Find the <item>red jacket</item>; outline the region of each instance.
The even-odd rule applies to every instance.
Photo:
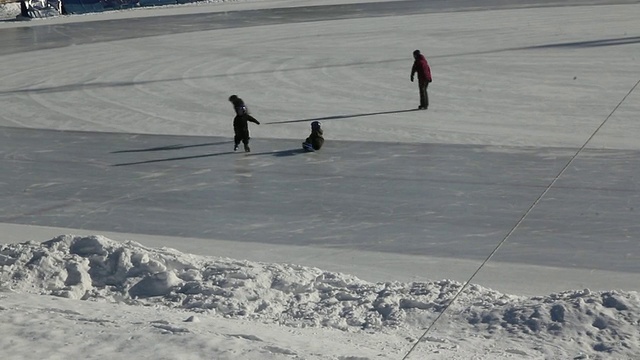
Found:
[[[411,78],[413,79],[414,74],[417,73],[419,82],[427,81],[428,82],[432,82],[432,79],[430,67],[424,55],[420,54],[418,58],[414,62],[411,73]]]

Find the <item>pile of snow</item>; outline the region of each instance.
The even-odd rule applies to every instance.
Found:
[[[13,19],[20,15],[20,4],[18,3],[10,3],[8,4],[0,4],[0,19]]]
[[[0,246],[0,285],[2,289],[20,293],[43,294],[76,299],[182,309],[203,315],[250,320],[296,327],[328,327],[352,332],[406,329],[418,330],[427,327],[460,290],[463,284],[452,281],[402,283],[398,282],[370,283],[349,275],[328,272],[315,268],[284,264],[275,264],[191,255],[167,248],[151,249],[134,242],[119,243],[101,236],[78,236],[64,235],[42,243],[30,242]],[[468,285],[447,312],[446,319],[448,326],[455,326],[460,334],[490,338],[513,338],[534,337],[547,343],[570,342],[583,352],[608,353],[631,358],[640,349],[640,297],[638,292],[609,292],[572,291],[541,297],[526,297],[507,295],[475,285]]]
[[[119,243],[100,236],[81,237],[65,235],[40,244],[32,242],[6,245],[0,249],[1,283],[15,291],[44,294],[84,300],[99,300],[147,305],[151,304],[236,317],[265,320],[293,326],[327,326],[341,329],[397,326],[413,322],[425,323],[446,305],[462,285],[451,281],[407,284],[397,283],[369,283],[352,276],[327,272],[314,268],[283,264],[269,264],[230,259],[201,257],[182,253],[169,248],[151,249],[134,242]],[[503,298],[502,294],[471,286],[469,293],[485,302]]]

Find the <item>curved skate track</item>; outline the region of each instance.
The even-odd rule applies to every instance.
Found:
[[[485,259],[606,118],[605,124],[497,254],[477,281],[499,289],[505,264],[524,264],[522,283],[536,280],[532,267],[544,275],[559,271],[592,272],[622,288],[640,272],[638,204],[640,90],[631,91],[638,80],[637,56],[640,44],[639,9],[630,1],[577,1],[555,8],[556,2],[524,1],[506,8],[495,2],[436,2],[402,1],[244,11],[204,11],[198,14],[124,19],[57,19],[21,24],[0,24],[0,60],[9,65],[0,70],[3,186],[0,223],[164,236],[179,250],[197,239],[209,239],[211,254],[224,254],[223,241],[246,242],[257,251],[246,256],[329,267],[349,261],[372,264],[370,274],[395,271],[409,278],[451,277],[462,281]],[[233,92],[244,98],[263,125],[251,127],[253,154],[232,154],[229,96]],[[433,105],[428,112],[414,112],[416,91],[408,79],[413,48],[425,48],[436,79],[430,90]],[[306,155],[297,151],[311,120],[322,120],[329,141],[321,152]],[[557,288],[594,286],[582,278]],[[287,256],[292,245],[303,246],[293,259]]]

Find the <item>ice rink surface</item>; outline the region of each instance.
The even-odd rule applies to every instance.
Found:
[[[133,89],[150,85],[172,87],[156,79],[118,78],[127,73],[126,64],[114,64],[106,73],[75,84],[53,68],[41,76],[42,82],[22,87],[3,85],[0,92],[2,107],[19,106],[25,118],[17,123],[17,110],[3,118],[0,145],[2,180],[0,222],[7,226],[24,225],[174,238],[172,246],[184,250],[186,242],[198,239],[198,246],[212,245],[202,253],[240,255],[221,249],[221,242],[246,243],[258,261],[284,261],[331,268],[331,257],[349,256],[370,270],[337,268],[366,278],[366,271],[385,273],[383,260],[394,262],[394,272],[413,278],[443,276],[463,281],[508,237],[486,266],[497,274],[518,264],[541,272],[520,282],[545,282],[554,272],[601,273],[596,287],[605,283],[608,276],[629,279],[640,274],[640,151],[632,146],[584,146],[599,124],[613,115],[618,102],[622,115],[638,109],[639,90],[629,91],[637,78],[623,84],[588,124],[577,124],[563,142],[563,134],[540,135],[540,144],[483,142],[481,133],[474,142],[432,141],[437,135],[422,140],[395,141],[391,133],[388,141],[361,141],[367,130],[351,138],[335,135],[341,123],[373,124],[432,115],[428,112],[413,111],[413,102],[388,108],[348,109],[296,117],[288,107],[276,118],[267,109],[255,108],[262,125],[252,128],[252,153],[234,153],[229,133],[215,134],[216,126],[227,125],[230,109],[218,110],[220,122],[211,124],[214,134],[170,133],[163,127],[155,135],[153,125],[132,124],[133,133],[111,128],[106,122],[112,114],[91,106],[97,95],[92,93],[87,104],[79,95],[72,118],[85,111],[91,121],[100,120],[95,129],[65,125],[63,106],[39,98],[110,88],[114,94],[121,88],[125,97],[136,98]],[[543,1],[502,2],[498,1],[401,1],[223,12],[67,23],[0,28],[0,56],[11,60],[35,55],[43,60],[53,50],[57,62],[65,61],[60,49],[171,34],[226,31],[230,29],[268,25],[428,14],[469,11],[481,7],[491,10],[554,6],[559,2]],[[558,43],[568,47],[600,47],[607,52],[619,45],[639,51],[637,34],[632,33],[589,44],[587,40],[559,36]],[[302,153],[300,146],[310,120],[322,120],[327,132],[327,145],[317,153]],[[295,248],[306,257],[282,259],[266,250]],[[291,82],[293,75],[283,76],[286,70],[257,67],[251,70]],[[282,137],[259,136],[273,129],[291,126],[301,135],[297,139],[285,130]],[[500,276],[486,276],[475,281],[500,289]],[[418,264],[433,262],[440,274],[424,274]],[[604,1],[564,1],[564,5],[612,4]],[[583,280],[562,284],[558,287],[595,286]],[[318,105],[330,108],[330,95],[323,93]],[[224,107],[226,87],[215,94]],[[638,139],[637,125],[627,130],[629,137]],[[408,76],[408,59],[403,59],[401,74]],[[380,62],[392,65],[406,53]],[[47,119],[46,111],[55,112],[61,121]],[[321,65],[315,64],[328,77],[337,76]],[[78,52],[70,52],[69,63],[78,62]],[[14,73],[5,72],[2,78],[16,82]],[[180,74],[185,82],[197,82],[185,72]],[[627,281],[612,284],[638,290]],[[231,71],[225,75],[231,84],[237,75]],[[456,119],[457,126],[464,129],[466,118]],[[31,100],[44,110],[29,110]],[[118,49],[120,58],[128,59],[125,49]],[[195,133],[209,125],[196,123]],[[107,103],[118,108],[115,95]],[[206,110],[193,109],[200,118]],[[248,83],[231,90],[241,92]],[[527,138],[527,128],[517,135]],[[408,95],[415,96],[412,83]]]

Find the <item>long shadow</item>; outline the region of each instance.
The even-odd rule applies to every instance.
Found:
[[[587,41],[571,42],[554,44],[540,45],[527,47],[522,49],[533,49],[556,48],[588,48],[593,47],[614,46],[635,44],[640,43],[640,36],[633,37],[616,38],[595,40]]]
[[[212,157],[226,155],[237,153],[232,151],[228,152],[216,153],[211,154],[207,154],[188,156],[169,158],[140,161],[136,162],[122,163],[111,165],[116,167],[123,166],[140,165],[144,164],[164,162],[173,161],[185,160],[209,157]]]
[[[173,82],[179,82],[187,80],[193,80],[209,78],[218,78],[231,76],[236,74],[224,74],[195,77],[171,78],[166,79],[135,81],[113,82],[103,82],[85,83],[46,87],[9,90],[0,91],[0,95],[31,94],[40,94],[75,91],[82,89],[86,90],[91,89],[123,87],[129,87],[156,83]],[[640,37],[626,37],[551,44],[534,45],[523,47],[516,47],[463,53],[436,55],[428,56],[429,59],[446,58],[491,54],[505,52],[551,48],[584,48],[595,47],[628,45],[640,43]],[[396,63],[406,63],[410,68],[412,61],[410,57],[402,57],[404,58],[377,60],[375,61],[361,61],[341,64],[321,65],[283,69],[272,69],[241,73],[243,75],[250,75],[280,72],[290,72],[330,68],[355,67],[370,65]]]
[[[267,152],[255,153],[249,153],[246,155],[253,156],[259,156],[268,155],[278,157],[283,157],[294,156],[299,154],[308,153],[301,148],[295,148],[297,149],[292,149],[276,151]]]
[[[127,153],[142,152],[163,151],[172,150],[176,150],[195,147],[212,146],[232,143],[232,141],[223,141],[225,142],[208,143],[189,145],[184,145],[180,144],[164,146],[149,148],[142,149],[122,150],[115,151],[111,152],[112,154],[119,153]]]
[[[117,167],[124,166],[139,165],[153,163],[187,160],[194,159],[219,156],[225,155],[238,154],[244,154],[247,156],[259,156],[268,155],[272,156],[281,157],[293,156],[298,154],[307,153],[301,148],[292,149],[257,153],[246,153],[238,151],[231,151],[219,153],[206,154],[189,156],[177,157],[170,158],[149,160],[133,162],[123,163],[119,163],[111,166]]]
[[[521,51],[541,49],[579,48],[601,47],[608,46],[619,46],[640,43],[640,37],[624,37],[622,38],[615,38],[594,40],[560,43],[536,45],[498,49],[493,49],[482,51],[440,55],[429,56],[428,59],[447,58],[453,58],[463,56],[485,55],[515,51]]]
[[[273,122],[264,122],[265,125],[274,124],[281,124],[292,123],[313,121],[334,120],[362,117],[381,115],[410,112],[417,111],[419,109],[405,109],[403,110],[397,110],[380,112],[364,113],[360,114],[342,115],[331,116],[314,118],[305,119],[289,120]]]
[[[71,84],[56,86],[10,90],[0,91],[0,95],[9,95],[26,93],[27,94],[41,94],[63,92],[69,92],[79,90],[88,90],[106,88],[129,87],[149,84],[171,82],[179,82],[187,80],[212,79],[215,78],[224,78],[239,74],[229,74],[225,73],[221,74],[193,77],[169,78],[165,79],[134,81],[110,82],[98,82]],[[255,71],[243,72],[242,75],[250,75],[265,74],[277,72],[290,72],[330,68],[336,68],[389,63],[398,62],[408,62],[406,57],[401,59],[391,59],[371,61],[365,61],[341,64],[323,65],[318,65],[285,69],[272,69]]]

